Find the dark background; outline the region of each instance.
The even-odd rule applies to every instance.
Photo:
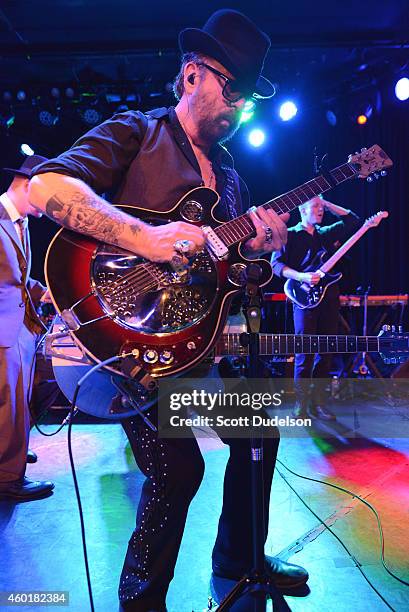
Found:
[[[388,176],[370,184],[365,181],[352,180],[325,194],[328,199],[354,210],[363,218],[380,210],[388,210],[391,216],[377,228],[369,231],[354,249],[345,265],[344,291],[354,292],[357,286],[371,286],[371,293],[408,293],[409,115],[409,101],[399,103],[394,94],[394,84],[399,76],[409,76],[409,6],[406,0],[387,2],[319,0],[313,3],[297,0],[290,3],[268,2],[206,2],[201,6],[183,1],[177,3],[94,0],[67,0],[27,2],[3,0],[0,11],[0,165],[17,167],[24,159],[18,148],[25,141],[38,153],[50,157],[65,149],[88,128],[82,117],[86,109],[97,110],[102,121],[122,106],[144,109],[175,103],[168,86],[178,69],[177,33],[186,26],[200,27],[212,11],[225,6],[243,11],[271,36],[272,48],[264,72],[277,86],[277,96],[259,106],[252,121],[244,125],[228,146],[235,158],[237,169],[249,185],[254,204],[259,204],[297,186],[313,176],[313,153],[315,146],[320,154],[328,153],[329,168],[345,163],[350,152],[378,143],[395,162]],[[41,278],[45,252],[56,227],[50,220],[30,221],[34,253],[33,274]],[[288,97],[296,101],[299,111],[295,119],[285,123],[278,119],[278,104]],[[247,135],[252,127],[262,127],[267,133],[266,143],[258,149],[248,146]],[[59,120],[51,127],[42,126],[38,118],[40,110],[48,110]],[[373,108],[372,115],[365,126],[357,126],[356,114],[369,105]],[[330,125],[325,117],[329,109],[337,116],[336,126]],[[60,98],[52,98],[51,87],[60,88]],[[7,177],[2,173],[0,188],[7,188]],[[270,289],[281,290],[282,283],[277,279]],[[71,86],[75,95],[68,99],[64,92]],[[25,100],[17,100],[18,90],[25,91]],[[290,224],[299,220],[294,212]],[[13,116],[15,121],[7,127],[7,123]],[[3,99],[6,91],[11,99]]]

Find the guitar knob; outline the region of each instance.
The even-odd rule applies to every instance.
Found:
[[[155,363],[158,359],[158,354],[156,350],[152,349],[148,349],[144,352],[143,359],[146,363],[152,364]]]
[[[387,172],[386,170],[382,170],[380,173],[380,174],[382,177],[387,176]]]
[[[168,350],[165,350],[161,352],[159,358],[160,362],[166,365],[167,365],[171,364],[174,360],[174,356],[172,352]]]
[[[368,183],[372,183],[373,182],[373,178],[372,176],[368,176],[366,180]]]
[[[187,348],[190,350],[195,350],[196,348],[196,343],[193,341],[189,341],[187,344]]]

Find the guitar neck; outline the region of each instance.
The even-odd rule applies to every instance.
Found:
[[[286,193],[267,202],[261,206],[267,210],[272,209],[278,214],[290,212],[314,197],[325,192],[343,182],[355,177],[359,174],[353,163],[346,163],[328,172],[327,176],[321,175]],[[255,229],[251,220],[246,213],[228,222],[224,223],[214,230],[218,236],[227,246],[231,246],[249,238],[254,235]]]
[[[334,266],[352,247],[368,230],[370,226],[364,225],[355,232],[355,233],[321,266],[320,265],[320,270],[325,273],[331,270]]]
[[[383,345],[387,345],[389,339],[376,336],[316,335],[271,334],[260,333],[259,338],[259,355],[292,355],[296,353],[310,354],[323,353],[347,353],[370,352],[379,352]],[[243,347],[240,342],[241,333],[224,333],[216,344],[216,354],[221,356],[236,355],[248,355],[248,347]]]

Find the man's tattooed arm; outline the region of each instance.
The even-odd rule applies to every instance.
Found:
[[[205,242],[204,234],[199,227],[180,221],[151,226],[113,206],[93,192],[89,186],[78,179],[55,173],[45,173],[32,177],[29,186],[29,200],[32,205],[42,211],[59,224],[67,228],[92,237],[97,240],[118,246],[151,261],[160,262],[171,262],[175,256],[175,242],[179,240],[188,240],[191,244],[192,252],[202,249]]]
[[[126,215],[121,211],[114,208],[96,195],[86,194],[78,192],[58,192],[46,202],[46,214],[58,223],[64,226],[102,241],[112,244],[119,245],[124,234]],[[137,222],[129,227],[133,233],[141,231]]]

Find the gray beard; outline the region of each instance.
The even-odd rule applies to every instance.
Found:
[[[218,122],[204,118],[199,121],[198,128],[201,138],[206,141],[209,145],[213,145],[217,143],[223,143],[231,139],[238,129],[240,125],[239,121],[230,124],[229,128],[223,128],[216,123]],[[225,118],[230,121],[232,117],[226,113]],[[224,117],[222,113],[217,119],[218,120]]]

